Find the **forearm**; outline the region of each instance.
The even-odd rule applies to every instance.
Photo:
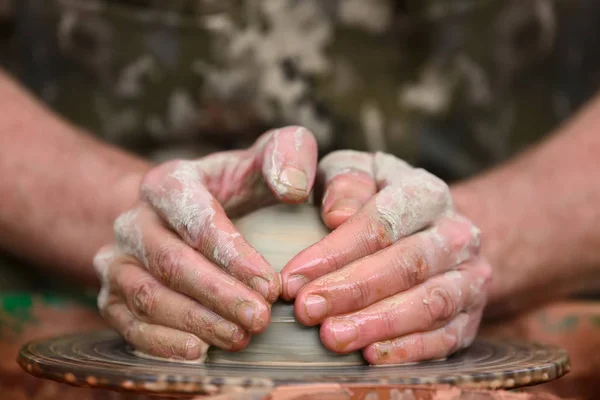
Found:
[[[483,233],[483,254],[488,257],[495,269],[489,308],[489,315],[497,315],[573,292],[597,281],[600,262],[600,138],[600,98],[597,98],[569,122],[543,143],[490,172],[452,187],[457,207],[480,227]]]
[[[93,282],[95,278],[91,263],[94,253],[112,239],[112,220],[135,201],[141,176],[149,167],[147,163],[82,133],[47,110],[0,71],[0,249],[25,258],[33,262],[88,282]]]

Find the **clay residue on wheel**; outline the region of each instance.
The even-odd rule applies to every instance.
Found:
[[[205,360],[206,360],[208,347],[203,351],[201,357],[195,360],[185,360],[177,358],[169,358],[161,357],[150,355],[139,350],[135,349],[131,350],[133,354],[141,358],[144,358],[152,360],[172,362],[174,363],[197,364],[204,364]]]

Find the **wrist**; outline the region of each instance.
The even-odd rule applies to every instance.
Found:
[[[511,171],[508,166],[456,185],[451,188],[456,210],[471,220],[482,231],[482,254],[491,264],[493,271],[492,281],[488,293],[487,316],[498,317],[513,313],[547,300],[547,286],[560,282],[563,271],[552,257],[553,250],[544,242],[550,238],[544,236],[544,226],[547,222],[530,210],[535,200],[528,198],[532,189],[528,187],[523,174],[518,171]]]
[[[555,193],[555,179],[551,179],[552,172],[546,168],[538,169],[529,164],[525,166],[517,160],[480,176],[453,186],[451,190],[457,211],[469,218],[482,231],[482,255],[492,264],[493,276],[489,291],[489,303],[486,313],[488,317],[498,317],[540,305],[541,303],[569,296],[597,274],[597,267],[586,248],[590,247],[589,243],[585,244],[584,236],[579,229],[582,224],[575,224],[577,217]]]

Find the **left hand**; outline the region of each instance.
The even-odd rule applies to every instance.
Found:
[[[320,177],[325,185],[321,209],[323,221],[333,232],[292,259],[281,272],[284,299],[294,300],[297,320],[308,326],[321,324],[320,333],[323,344],[332,351],[340,354],[362,349],[365,359],[372,364],[392,364],[442,358],[471,344],[477,332],[486,300],[486,287],[491,277],[491,267],[479,254],[481,233],[472,223],[454,210],[449,188],[443,181],[422,169],[416,169],[399,159],[383,153],[371,154],[352,151],[338,151],[328,155],[319,164]]]

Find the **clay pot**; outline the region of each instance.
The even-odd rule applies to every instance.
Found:
[[[361,353],[357,352],[345,355],[335,354],[324,347],[320,339],[318,327],[307,327],[297,322],[294,316],[293,304],[282,301],[278,301],[273,304],[271,312],[271,321],[267,329],[262,333],[253,337],[250,343],[244,350],[237,352],[230,352],[214,348],[209,349],[206,363],[221,364],[284,365],[288,366],[309,365],[318,366],[337,365],[361,365],[365,363]],[[323,224],[318,208],[310,205],[290,205],[280,204],[255,211],[233,222],[241,235],[279,272],[297,254],[323,238],[331,231]]]

